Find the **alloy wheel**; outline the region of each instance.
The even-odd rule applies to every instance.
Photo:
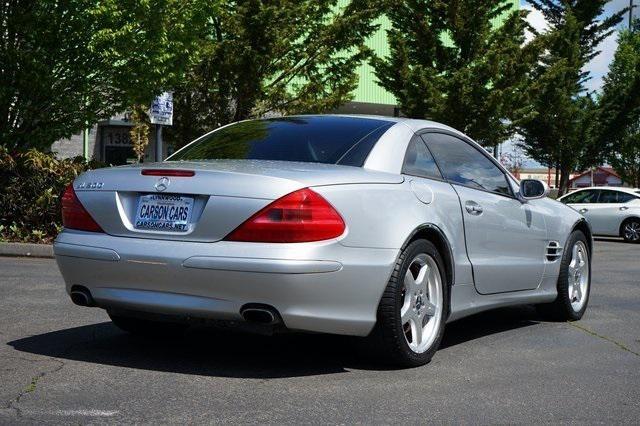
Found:
[[[411,262],[405,275],[402,294],[401,319],[402,327],[406,341],[412,351],[416,353],[422,353],[428,350],[436,339],[442,318],[443,306],[442,278],[437,264],[433,258],[424,253],[416,256]]]
[[[572,308],[575,312],[579,312],[584,305],[587,299],[587,294],[589,282],[589,275],[590,271],[589,266],[588,252],[586,246],[583,241],[577,241],[573,247],[572,252],[572,257],[568,267],[568,279],[569,283],[568,288],[569,298]]]
[[[636,242],[640,240],[640,222],[635,221],[631,221],[626,224],[623,231],[624,232],[624,236],[626,240]]]

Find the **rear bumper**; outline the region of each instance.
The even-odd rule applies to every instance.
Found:
[[[368,335],[375,323],[378,303],[396,260],[397,249],[348,248],[336,241],[298,244],[264,244],[231,242],[201,243],[116,237],[103,234],[66,230],[59,235],[54,245],[55,256],[69,292],[73,285],[82,285],[89,289],[98,306],[106,309],[115,308],[135,311],[213,319],[241,321],[240,308],[247,303],[269,304],[278,310],[286,327],[292,329],[350,335]]]

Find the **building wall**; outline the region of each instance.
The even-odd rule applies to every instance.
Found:
[[[622,180],[616,176],[610,174],[599,178],[601,179],[596,178],[593,186],[623,186]],[[571,182],[571,188],[582,188],[591,186],[591,177],[589,173],[585,175],[580,177]]]
[[[120,120],[107,120],[91,127],[89,135],[89,157],[115,165],[135,162],[136,158],[132,150],[132,144],[129,135],[131,124]],[[57,141],[52,145],[51,150],[59,158],[71,158],[83,155],[83,136],[81,132],[69,138]],[[149,143],[146,147],[143,162],[153,162],[155,158],[155,129],[152,125],[149,135]],[[167,157],[169,153],[168,146],[164,143],[163,158]]]
[[[62,139],[53,143],[51,147],[51,152],[55,153],[58,158],[71,158],[83,155],[83,133],[79,133],[67,139]],[[97,134],[98,130],[98,125],[94,125],[90,130],[89,135],[89,157],[95,157],[95,154],[99,151]]]
[[[546,183],[551,188],[555,188],[555,169],[539,168],[533,169],[523,169],[519,171],[515,176],[519,179],[535,179],[540,180]],[[570,179],[577,175],[573,172],[570,176]]]

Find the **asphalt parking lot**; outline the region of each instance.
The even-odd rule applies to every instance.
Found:
[[[510,308],[475,316],[449,325],[441,349],[428,366],[406,370],[387,370],[373,362],[356,339],[314,335],[255,336],[200,329],[191,330],[184,339],[139,340],[114,328],[104,311],[73,306],[64,292],[63,281],[52,259],[0,258],[0,423],[93,423],[114,422],[137,423],[411,423],[451,422],[482,423],[638,423],[640,416],[640,248],[614,240],[596,241],[590,306],[583,320],[572,324],[543,322],[531,307]]]

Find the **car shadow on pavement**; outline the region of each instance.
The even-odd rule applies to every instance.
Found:
[[[12,341],[7,343],[18,351],[76,361],[157,371],[206,376],[245,378],[279,378],[341,373],[354,369],[375,370],[390,369],[371,355],[376,351],[362,339],[340,336],[294,333],[269,336],[241,333],[235,333],[209,328],[192,328],[183,337],[169,338],[146,338],[129,335],[119,330],[110,321],[44,333]],[[487,336],[536,324],[529,309],[522,307],[499,310],[481,314],[449,324],[440,348],[447,348]]]

